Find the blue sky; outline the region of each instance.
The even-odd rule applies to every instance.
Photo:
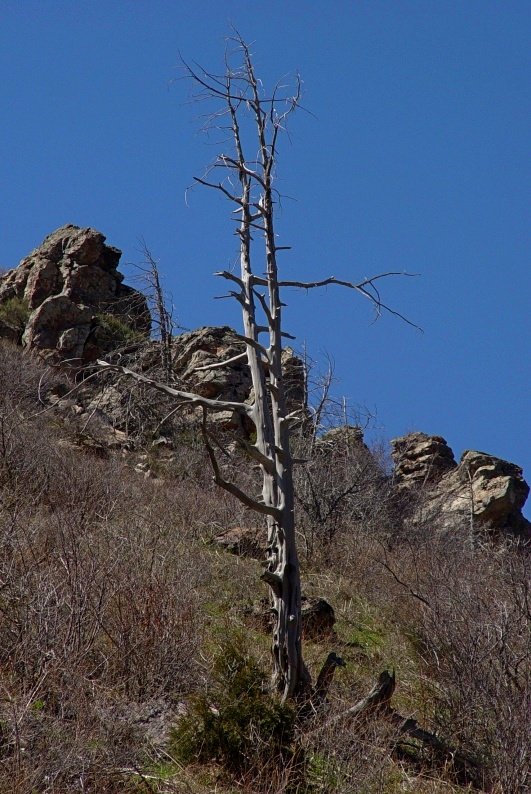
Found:
[[[282,259],[284,277],[310,279],[329,276],[353,280],[387,270],[421,272],[419,279],[393,279],[383,285],[385,299],[425,329],[423,335],[389,316],[372,325],[371,307],[353,293],[335,288],[287,296],[286,327],[316,360],[330,354],[335,363],[336,393],[377,413],[375,435],[389,438],[417,429],[444,435],[458,456],[465,448],[481,449],[522,464],[531,480],[529,339],[530,335],[530,65],[531,3],[510,0],[301,2],[203,2],[4,0],[0,3],[1,145],[0,266],[12,267],[49,232],[67,222],[99,228],[123,253],[123,264],[140,261],[138,238],[144,238],[158,260],[182,327],[239,322],[236,306],[212,299],[223,287],[210,274],[235,262],[237,245],[229,219],[230,207],[209,191],[194,189],[185,204],[185,190],[216,153],[214,143],[199,132],[201,108],[190,102],[189,87],[180,79],[179,54],[220,70],[230,22],[252,43],[258,70],[266,83],[299,69],[304,81],[304,105],[312,112],[295,115],[280,153],[278,189],[286,195],[277,223],[283,243],[294,246]]]

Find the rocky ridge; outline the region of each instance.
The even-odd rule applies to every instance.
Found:
[[[392,441],[396,488],[416,496],[412,520],[429,526],[436,530],[446,530],[465,525],[474,532],[479,531],[515,536],[527,540],[531,539],[531,523],[521,514],[530,490],[519,466],[484,452],[469,450],[464,452],[459,463],[456,462],[452,451],[444,438],[416,432]]]
[[[67,224],[51,234],[14,269],[0,276],[0,336],[16,343],[54,364],[66,364],[76,370],[119,348],[120,362],[154,378],[161,378],[161,343],[148,340],[151,322],[146,297],[124,283],[118,268],[121,251],[105,244],[105,236],[97,230]],[[531,524],[521,513],[530,489],[519,466],[483,452],[468,450],[458,464],[444,437],[417,432],[393,440],[394,488],[414,505],[411,520],[439,531],[461,525],[531,539]],[[155,444],[164,443],[165,458],[172,460],[166,417],[175,408],[172,400],[130,384],[125,390],[115,377],[82,387],[70,395],[67,388],[47,394],[46,399],[66,416],[76,416],[85,424],[99,422],[101,442],[109,447],[128,445],[133,436],[140,438],[155,434]],[[228,326],[204,327],[171,338],[172,383],[208,397],[228,401],[252,401],[252,385],[242,337]],[[282,353],[289,409],[299,412],[302,424],[307,417],[307,393],[303,363],[289,347]],[[315,454],[322,457],[334,453],[338,444],[353,445],[370,458],[360,428],[336,428],[315,441]],[[238,414],[221,410],[209,416],[219,429],[252,434],[253,427],[242,427]],[[242,545],[242,538],[224,538],[227,545]],[[195,413],[189,410],[187,420],[195,422]],[[146,464],[138,470],[148,474]]]

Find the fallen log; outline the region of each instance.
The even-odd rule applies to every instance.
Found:
[[[380,674],[379,679],[368,695],[346,710],[329,718],[326,723],[326,727],[348,719],[366,719],[377,715],[388,720],[396,727],[397,737],[395,748],[397,755],[411,759],[411,753],[407,753],[403,740],[399,737],[408,736],[416,740],[429,749],[435,761],[446,765],[451,762],[457,781],[462,785],[470,785],[479,790],[484,790],[485,783],[483,771],[480,763],[469,755],[461,751],[439,736],[422,728],[415,719],[402,716],[390,704],[396,685],[395,673],[385,670]]]

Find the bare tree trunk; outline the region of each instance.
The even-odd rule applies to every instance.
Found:
[[[141,240],[141,250],[144,256],[144,263],[137,268],[143,273],[141,280],[147,288],[146,294],[154,320],[160,336],[160,345],[161,361],[166,382],[171,384],[172,376],[172,353],[173,327],[172,316],[166,305],[164,291],[161,282],[158,263],[144,240]]]
[[[277,246],[274,225],[275,194],[273,187],[279,133],[283,131],[288,117],[299,105],[301,82],[297,76],[294,96],[282,96],[279,83],[268,96],[256,76],[248,46],[236,32],[233,39],[244,63],[234,70],[227,60],[225,74],[221,77],[183,63],[185,70],[197,89],[197,99],[215,101],[217,107],[211,118],[211,126],[232,134],[233,155],[219,154],[202,178],[195,178],[198,183],[218,191],[235,206],[234,212],[239,214],[237,233],[240,241],[240,276],[228,271],[216,273],[232,285],[229,294],[241,305],[246,353],[252,379],[254,398],[252,405],[209,399],[176,389],[119,366],[115,368],[180,400],[203,409],[202,433],[217,484],[238,498],[248,507],[267,517],[267,566],[261,578],[269,585],[274,623],[272,645],[273,686],[285,699],[302,696],[310,689],[311,680],[303,658],[301,630],[301,595],[300,568],[295,539],[293,460],[290,448],[290,422],[295,418],[287,410],[282,364],[282,341],[284,337],[293,338],[283,330],[280,290],[284,287],[314,288],[334,284],[354,289],[372,302],[378,314],[382,309],[399,314],[382,303],[374,281],[392,273],[378,275],[356,284],[331,277],[317,282],[281,281],[278,276],[277,253],[288,246]],[[260,467],[262,478],[262,499],[257,499],[223,477],[207,427],[207,411],[211,410],[235,410],[253,421],[256,429],[256,443],[244,443],[245,449]],[[252,266],[253,236],[256,232],[262,236],[265,273],[258,276]],[[244,142],[251,140],[252,158],[247,158],[244,152]],[[213,174],[224,173],[223,181],[215,181]],[[267,344],[260,342],[261,334],[268,336]]]

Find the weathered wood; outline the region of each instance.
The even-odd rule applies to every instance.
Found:
[[[396,681],[394,672],[391,674],[386,670],[380,674],[378,682],[371,690],[368,695],[359,701],[353,706],[330,719],[327,724],[332,724],[340,721],[344,719],[365,715],[371,712],[388,710],[390,702],[396,686]]]
[[[302,82],[297,75],[294,95],[281,97],[278,85],[270,96],[264,95],[261,81],[257,79],[248,46],[235,30],[233,37],[244,63],[233,70],[228,63],[223,78],[183,63],[189,77],[198,87],[201,98],[215,100],[218,106],[212,116],[213,127],[223,118],[223,130],[232,132],[233,154],[219,154],[204,176],[195,178],[197,183],[216,190],[236,205],[236,232],[239,239],[240,275],[221,270],[217,275],[235,284],[237,288],[224,297],[234,297],[242,308],[243,333],[235,336],[244,343],[255,399],[251,405],[204,398],[196,394],[179,390],[117,365],[113,368],[188,404],[203,408],[202,433],[216,483],[251,509],[267,517],[267,568],[262,578],[270,588],[271,613],[273,617],[272,660],[272,683],[283,699],[305,697],[311,690],[311,678],[303,660],[300,567],[295,539],[293,471],[294,461],[290,448],[290,423],[295,414],[287,411],[284,379],[282,369],[282,338],[291,336],[282,329],[281,287],[298,287],[306,289],[334,284],[355,289],[371,301],[379,313],[383,309],[406,319],[382,302],[374,282],[388,274],[379,275],[356,284],[332,278],[319,282],[280,281],[276,253],[290,247],[276,245],[274,213],[278,197],[273,186],[279,133],[284,130],[287,118],[299,105]],[[256,429],[256,442],[246,446],[247,451],[258,464],[262,479],[262,499],[258,499],[224,478],[210,440],[206,411],[235,410],[251,419]],[[241,114],[250,115],[255,130],[250,157],[243,151],[248,131],[243,135],[240,128]],[[260,270],[265,256],[265,273],[254,274],[252,258],[255,232],[262,236]],[[224,169],[230,178],[220,181],[210,178],[214,169]],[[238,356],[227,361],[197,369],[211,369],[238,360]],[[379,702],[377,692],[368,697],[371,704]],[[258,340],[261,334],[268,335],[267,345]],[[110,367],[104,362],[98,362],[101,367]]]
[[[328,656],[323,665],[317,679],[312,696],[312,702],[314,706],[318,706],[324,702],[328,694],[337,667],[344,667],[346,662],[333,651]]]
[[[442,764],[451,763],[458,782],[463,785],[472,785],[476,788],[483,789],[484,777],[481,765],[477,760],[453,746],[444,739],[431,732],[427,731],[419,726],[417,721],[412,718],[405,718],[391,708],[388,715],[400,735],[406,735],[420,742],[425,746],[429,748],[435,760]],[[406,745],[399,739],[396,744],[395,749],[398,755],[410,758],[410,754],[406,752]]]
[[[395,750],[398,755],[410,757],[406,752],[406,746],[400,736],[408,736],[420,742],[425,746],[429,748],[435,760],[440,763],[451,763],[457,778],[464,785],[472,785],[477,788],[482,788],[483,778],[481,766],[476,759],[463,752],[441,737],[422,728],[415,719],[404,717],[391,706],[391,701],[396,685],[395,673],[390,673],[386,670],[381,673],[378,681],[368,695],[349,708],[335,715],[326,721],[326,727],[333,725],[348,719],[366,719],[377,715],[389,721],[396,729],[397,737],[395,743]]]

